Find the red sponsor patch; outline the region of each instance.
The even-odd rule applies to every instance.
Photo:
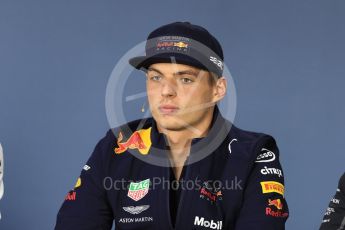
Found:
[[[285,212],[279,210],[275,211],[268,207],[266,207],[266,212],[264,213],[268,216],[277,217],[281,217],[283,218],[288,217],[289,213]]]
[[[222,194],[221,190],[213,188],[206,182],[205,183],[204,181],[203,186],[200,190],[200,198],[205,198],[211,202],[212,203],[216,202],[218,200],[222,200]]]
[[[66,201],[72,201],[76,200],[76,191],[72,191],[68,193],[65,198]]]

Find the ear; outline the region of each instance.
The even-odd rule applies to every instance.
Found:
[[[227,82],[225,78],[223,76],[218,79],[217,79],[216,83],[214,87],[213,94],[213,102],[217,103],[219,101],[223,99],[226,94],[227,88]]]

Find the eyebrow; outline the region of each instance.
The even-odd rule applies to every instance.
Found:
[[[192,70],[182,70],[184,71],[179,71],[173,74],[176,75],[182,75],[186,74],[191,75],[197,77],[199,74],[200,73]]]
[[[154,71],[158,73],[163,75],[163,73],[156,69],[152,67],[150,67],[146,70],[149,71]]]
[[[191,70],[180,70],[182,71],[178,71],[173,74],[174,75],[182,75],[186,74],[191,75],[197,77],[198,77],[199,73],[199,72]],[[150,67],[149,66],[148,71],[154,71],[162,75],[165,75],[162,72],[152,67]]]

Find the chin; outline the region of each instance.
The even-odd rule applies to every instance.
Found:
[[[160,117],[159,119],[155,119],[157,123],[161,128],[172,131],[179,131],[185,129],[185,126],[182,125],[181,122],[176,121],[175,122],[173,118]]]

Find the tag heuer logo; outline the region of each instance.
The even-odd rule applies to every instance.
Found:
[[[123,208],[125,211],[135,215],[135,214],[139,214],[144,211],[148,209],[151,206],[147,205],[144,205],[140,206],[135,206],[123,207]]]
[[[136,183],[132,182],[130,183],[129,190],[127,196],[129,197],[135,201],[137,201],[143,198],[148,192],[150,183],[150,179],[147,179]]]

